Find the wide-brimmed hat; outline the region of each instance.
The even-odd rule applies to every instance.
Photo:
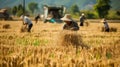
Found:
[[[84,13],[80,14],[83,16],[84,16]]]
[[[101,22],[107,22],[105,18],[103,18]]]
[[[21,14],[20,19],[23,19],[24,17],[24,15],[22,15]]]
[[[64,14],[66,15],[62,18],[61,19],[61,20],[66,21],[72,21],[71,16],[70,14]]]

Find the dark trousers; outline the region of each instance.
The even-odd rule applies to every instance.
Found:
[[[39,22],[38,21],[38,19],[35,19],[35,23]]]
[[[80,26],[83,26],[83,22],[80,22]]]
[[[30,32],[33,25],[34,24],[30,24],[29,26],[28,24],[28,32]]]
[[[106,31],[104,32],[109,32],[109,28],[104,30]]]
[[[45,19],[44,22],[45,23],[49,22],[49,20]]]

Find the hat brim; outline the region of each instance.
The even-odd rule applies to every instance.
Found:
[[[71,19],[65,18],[61,18],[61,20],[66,21],[73,21]]]

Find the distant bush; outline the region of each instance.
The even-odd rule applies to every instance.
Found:
[[[80,14],[78,13],[74,13],[76,14],[71,14],[73,18],[79,18],[80,16]]]
[[[86,17],[89,19],[98,19],[99,18],[95,12],[93,11],[88,12],[86,13]]]
[[[95,11],[91,10],[84,10],[80,11],[80,14],[85,13],[85,15],[87,18],[88,19],[95,19],[99,18],[96,13]]]
[[[116,14],[120,16],[120,11],[117,11]]]
[[[116,11],[111,10],[110,12],[109,10],[109,13],[107,17],[109,19],[120,19],[120,15],[117,14]]]
[[[22,9],[18,11],[16,15],[19,16],[21,16],[23,14],[23,10]]]
[[[81,10],[80,12],[80,16],[83,12],[87,18],[90,19],[99,19],[98,14],[93,10]],[[109,19],[120,19],[120,11],[112,10],[110,10],[109,13],[106,18]],[[77,15],[76,14],[76,16],[77,16]]]

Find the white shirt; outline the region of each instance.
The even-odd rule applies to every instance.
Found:
[[[27,23],[28,25],[32,24],[32,21],[30,20],[31,19],[26,16],[24,16],[24,23]]]

